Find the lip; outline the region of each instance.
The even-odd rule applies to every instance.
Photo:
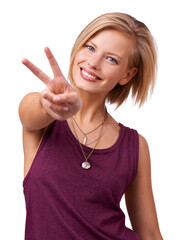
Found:
[[[100,81],[101,79],[98,75],[86,68],[82,67],[80,67],[80,71],[81,77],[85,79],[85,80],[92,81],[97,82],[95,81]],[[89,74],[91,75],[91,76],[88,76],[83,73],[83,71],[84,71]],[[92,76],[93,76],[94,77],[90,77]]]

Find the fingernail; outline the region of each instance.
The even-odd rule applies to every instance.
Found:
[[[24,64],[28,61],[26,60],[28,59],[24,58],[20,61]]]
[[[70,109],[67,107],[63,107],[63,109],[62,107],[63,111],[68,111]]]

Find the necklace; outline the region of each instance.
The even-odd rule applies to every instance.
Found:
[[[97,139],[92,142],[88,144],[87,143],[87,139],[88,139],[87,135],[93,132],[98,129],[98,128],[104,124],[105,120],[105,118],[101,124],[100,124],[94,129],[86,133],[83,132],[83,131],[79,126],[76,121],[74,117],[72,117],[76,125],[83,135],[85,136],[83,140],[83,144],[85,145],[89,145],[97,140]]]
[[[107,112],[106,110],[106,115],[104,120],[102,124],[100,125],[101,127],[100,133],[96,143],[94,147],[87,157],[86,156],[81,143],[76,132],[73,121],[72,120],[73,119],[74,121],[74,118],[72,118],[71,119],[72,124],[73,130],[77,139],[79,143],[79,145],[81,149],[83,155],[85,159],[85,160],[82,164],[82,168],[87,170],[91,168],[91,164],[88,161],[89,157],[91,156],[95,149],[98,144],[102,134],[103,127],[107,118]],[[93,132],[92,130],[91,132]]]
[[[96,139],[90,142],[85,144],[87,146],[88,146],[97,141],[98,140],[98,136]],[[106,127],[105,123],[103,126],[103,129],[101,133],[101,137],[102,137],[105,131]]]

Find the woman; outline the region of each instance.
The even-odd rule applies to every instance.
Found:
[[[25,178],[23,184],[27,210],[25,240],[42,240],[76,239],[137,240],[162,239],[158,224],[152,190],[151,182],[149,150],[146,140],[134,130],[124,126],[114,120],[106,110],[105,102],[116,103],[118,108],[132,91],[134,101],[142,105],[146,99],[149,89],[153,89],[156,72],[156,48],[151,34],[146,26],[129,15],[120,13],[109,13],[101,16],[90,23],[79,35],[72,50],[69,74],[71,85],[67,82],[49,48],[44,49],[55,77],[51,78],[26,59],[22,62],[41,80],[46,84],[46,88],[40,93],[30,93],[21,101],[19,109],[20,117],[23,127],[23,137],[25,164],[24,169]],[[125,192],[126,203],[133,230],[125,227],[125,217],[119,206],[120,200]]]

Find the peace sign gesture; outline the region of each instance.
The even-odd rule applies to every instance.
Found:
[[[22,62],[27,68],[43,82],[46,84],[46,87],[41,93],[40,99],[43,107],[48,115],[49,115],[53,118],[59,120],[64,120],[72,116],[78,112],[81,107],[81,100],[79,96],[72,87],[67,81],[63,75],[59,66],[57,62],[52,53],[48,47],[44,47],[46,48],[44,50],[49,62],[54,75],[53,79],[48,76],[42,71],[27,59],[23,59]]]

